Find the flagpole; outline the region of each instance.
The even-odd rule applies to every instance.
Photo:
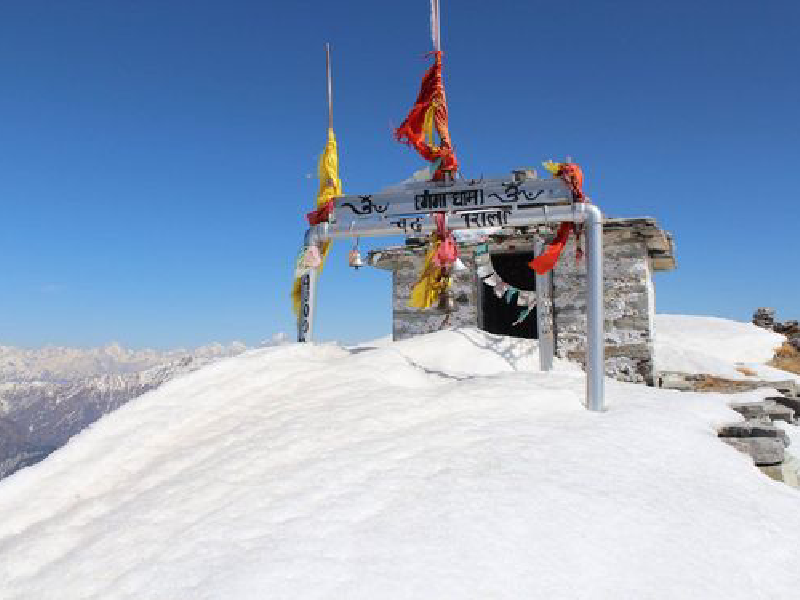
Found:
[[[440,19],[439,0],[431,0],[432,4],[432,33],[434,49],[436,51],[441,51],[440,34]]]
[[[328,125],[329,129],[332,129],[332,86],[330,62],[330,44],[326,42],[326,68],[327,90],[328,114]]]

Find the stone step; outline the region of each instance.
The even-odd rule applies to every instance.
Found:
[[[795,409],[783,403],[778,401],[779,397],[771,397],[759,402],[737,403],[732,403],[728,406],[740,414],[746,419],[759,418],[767,418],[773,421],[780,420],[791,424],[795,424]],[[800,400],[792,399],[786,399],[780,396],[780,400],[787,400],[800,406]]]
[[[771,424],[767,417],[753,418],[746,421],[726,424],[720,427],[718,431],[718,437],[724,442],[744,453],[750,455],[756,465],[761,466],[777,465],[783,463],[785,455],[784,451],[791,441],[784,431]]]
[[[785,459],[785,448],[781,440],[777,438],[756,437],[750,438],[720,437],[720,439],[741,452],[749,455],[752,459],[755,465],[761,467],[779,465],[783,463]]]
[[[795,421],[795,410],[775,401],[764,400],[764,404],[766,408],[767,416],[773,421],[781,420],[793,425]]]
[[[745,421],[725,424],[718,429],[718,437],[743,438],[780,438],[788,447],[789,443],[789,439],[784,430],[777,427],[767,420],[757,419],[750,419]]]
[[[765,401],[771,401],[789,408],[793,409],[795,413],[796,419],[800,414],[800,398],[792,398],[784,396],[772,396],[765,398]]]
[[[733,403],[729,404],[729,407],[741,415],[746,419],[765,417],[767,416],[767,408],[764,402],[750,402],[746,403]]]

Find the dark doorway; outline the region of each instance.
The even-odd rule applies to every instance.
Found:
[[[490,333],[529,339],[538,339],[537,318],[537,308],[533,309],[523,322],[517,325],[513,325],[524,308],[517,305],[515,297],[511,304],[496,296],[493,287],[481,282],[481,291],[482,329]],[[524,253],[515,253],[492,254],[491,259],[494,271],[504,282],[521,290],[535,291],[535,273],[527,264],[536,255]]]

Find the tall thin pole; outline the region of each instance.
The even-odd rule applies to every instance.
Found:
[[[537,298],[537,324],[540,367],[541,371],[552,371],[554,352],[553,325],[552,316],[552,270],[544,274],[535,273],[535,286]],[[536,256],[540,256],[544,250],[545,246],[544,241],[538,236],[534,248]]]
[[[440,21],[439,0],[431,0],[431,31],[434,50],[439,51],[441,50],[440,35]]]
[[[330,44],[326,42],[326,68],[327,90],[328,114],[328,125],[329,129],[332,129],[332,85],[330,61]]]
[[[593,411],[604,411],[604,376],[605,372],[604,333],[605,318],[604,313],[603,248],[603,215],[596,206],[587,203],[572,205],[582,207],[585,215],[584,225],[587,245],[586,258],[587,279],[586,284],[587,334],[586,342],[587,408]]]
[[[318,268],[312,268],[301,277],[301,300],[300,313],[298,319],[298,342],[313,342],[316,296],[316,289],[319,272]],[[328,114],[328,128],[332,131],[332,90],[330,60],[330,43],[325,43],[326,55],[326,71]],[[309,247],[318,243],[315,226],[307,231],[304,245]],[[330,181],[327,185],[331,185]]]

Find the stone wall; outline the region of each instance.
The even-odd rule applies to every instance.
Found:
[[[378,251],[370,255],[370,265],[393,271],[393,339],[399,340],[444,329],[451,329],[461,327],[482,327],[481,300],[481,291],[475,268],[474,251],[474,244],[465,244],[460,246],[460,257],[466,269],[454,273],[451,287],[456,309],[446,320],[446,313],[435,308],[422,310],[408,307],[408,302],[412,288],[419,278],[424,263],[425,247],[415,247],[397,248],[382,252]],[[532,236],[498,237],[489,242],[490,253],[530,252],[535,238]]]
[[[634,228],[607,226],[604,230],[604,288],[606,373],[610,376],[623,380],[653,384],[655,375],[653,365],[652,327],[654,304],[647,243]],[[560,356],[583,362],[585,358],[586,326],[585,286],[586,274],[585,260],[575,265],[575,241],[572,237],[554,270],[554,313],[556,332],[556,353]]]
[[[422,310],[409,307],[408,302],[413,285],[417,282],[423,267],[425,249],[406,250],[407,251],[393,259],[393,339],[399,340],[444,329],[450,329],[460,327],[474,327],[479,323],[477,288],[477,278],[475,273],[473,252],[462,250],[461,260],[467,268],[453,274],[451,290],[455,303],[456,309],[447,319],[447,313],[434,308]]]

